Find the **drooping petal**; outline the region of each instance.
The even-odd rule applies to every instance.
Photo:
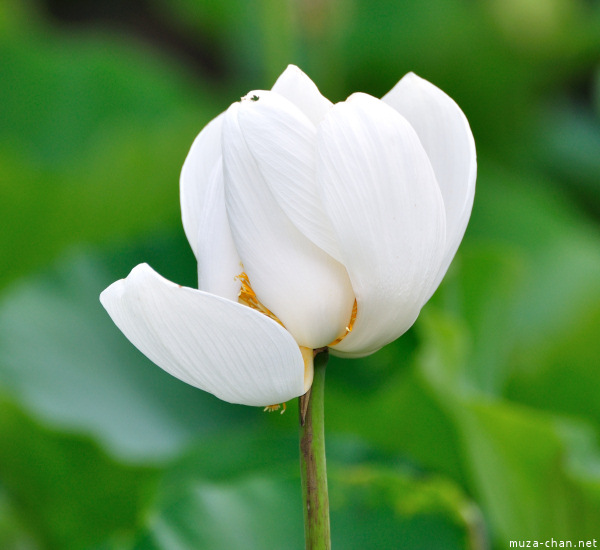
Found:
[[[407,121],[393,109],[379,100],[364,94],[354,94],[346,102],[335,105],[318,129],[317,179],[323,190],[324,203],[338,237],[344,264],[348,271],[357,300],[357,315],[352,332],[334,348],[340,351],[356,355],[370,353],[397,338],[413,324],[422,306],[432,280],[436,275],[444,251],[445,235],[445,218],[443,202],[430,162],[415,132]]]
[[[280,76],[272,87],[272,91],[284,97],[298,107],[313,124],[317,125],[324,117],[333,104],[319,92],[318,88],[308,76],[295,65],[289,65],[286,69]]]
[[[221,131],[223,114],[221,114],[204,127],[193,143],[184,163],[180,177],[180,199],[182,214],[182,220],[186,236],[195,255],[197,256],[197,245],[198,229],[200,222],[200,213],[208,187],[211,175],[216,165],[221,159]]]
[[[284,402],[306,392],[303,357],[295,341],[280,325],[255,310],[211,294],[177,285],[161,277],[145,263],[135,267],[127,278],[114,283],[101,294],[101,301],[115,323],[131,342],[150,359],[170,374],[189,384],[209,392],[226,401],[253,406],[263,406]]]
[[[225,116],[223,128],[223,163],[225,183],[225,200],[233,237],[252,287],[260,301],[278,317],[300,345],[311,348],[323,347],[343,333],[350,317],[354,300],[352,289],[345,268],[305,237],[294,225],[278,205],[246,143],[237,117],[242,106],[238,103],[231,106]]]
[[[235,248],[226,212],[224,196],[222,163],[218,162],[212,172],[199,210],[198,223],[197,251],[198,267],[198,285],[199,289],[231,300],[236,302],[242,282],[237,278],[241,270],[241,261]]]
[[[437,276],[433,283],[432,293],[441,281],[453,258],[465,232],[472,208],[475,190],[476,170],[476,154],[473,136],[466,117],[456,103],[446,94],[434,85],[412,73],[407,73],[383,99],[409,121],[415,130],[430,160],[443,196],[446,213],[446,248],[444,258]]]
[[[316,181],[316,127],[297,107],[276,93],[265,91],[252,91],[247,96],[257,99],[242,102],[238,111],[239,125],[251,154],[256,162],[258,168],[277,203],[294,225],[307,237],[330,255],[339,260],[340,254],[333,229],[323,207],[321,194]]]

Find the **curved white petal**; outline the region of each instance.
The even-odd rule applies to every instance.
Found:
[[[408,122],[393,109],[379,100],[364,94],[354,94],[346,102],[335,105],[318,128],[317,179],[323,190],[325,207],[337,233],[344,264],[350,276],[358,304],[357,315],[352,332],[334,348],[340,351],[357,355],[368,354],[397,338],[413,324],[423,304],[431,283],[437,272],[443,254],[445,241],[445,218],[443,202],[430,162],[416,134]]]
[[[471,212],[475,190],[476,170],[476,154],[473,136],[466,117],[456,103],[444,92],[429,82],[412,73],[407,73],[382,100],[393,107],[408,120],[415,130],[429,157],[442,193],[446,210],[447,236],[444,259],[430,293],[434,292],[447,270],[463,237]]]
[[[276,93],[265,91],[253,91],[247,95],[255,100],[242,101],[238,111],[238,121],[247,145],[255,161],[260,172],[281,209],[298,229],[319,247],[339,261],[340,254],[334,231],[323,207],[321,194],[316,181],[316,127],[295,105]]]
[[[203,198],[203,202],[199,209],[197,245],[198,273],[198,289],[232,300],[237,301],[242,282],[237,278],[241,271],[241,261],[235,248],[226,212],[224,196],[222,163],[220,161],[215,165]]]
[[[232,238],[224,202],[221,145],[221,134],[223,113],[207,125],[196,138],[182,168],[180,183],[180,197],[184,230],[198,262],[198,285],[200,289],[236,301],[240,288],[240,282],[235,278],[240,272],[240,259]]]
[[[324,118],[326,114],[333,104],[319,92],[318,88],[308,76],[295,65],[289,65],[286,69],[280,76],[272,87],[272,91],[284,97],[294,104],[316,125]]]
[[[135,267],[127,278],[114,283],[101,294],[100,300],[115,323],[133,344],[150,359],[170,374],[189,384],[209,392],[226,401],[247,405],[262,406],[284,402],[305,393],[304,364],[301,352],[291,335],[275,322],[258,312],[242,305],[207,293],[177,285],[161,277],[145,263]]]
[[[237,102],[227,111],[223,125],[223,163],[225,183],[225,201],[234,240],[253,289],[261,302],[276,315],[302,346],[316,348],[326,345],[343,333],[351,315],[354,297],[345,268],[311,242],[296,228],[277,203],[247,145],[238,120],[241,105]]]
[[[195,255],[197,256],[197,240],[201,209],[213,170],[221,157],[221,132],[223,113],[206,125],[194,141],[183,165],[180,177],[180,199],[182,214],[182,220],[186,236]]]

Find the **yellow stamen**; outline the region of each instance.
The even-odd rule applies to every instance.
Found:
[[[261,312],[283,326],[283,324],[274,313],[273,313],[260,302],[250,284],[247,274],[243,271],[236,277],[241,283],[241,288],[238,297],[238,302]]]
[[[267,406],[264,408],[264,412],[268,412],[270,413],[278,410],[282,407],[281,413],[279,414],[283,414],[286,410],[286,404],[285,402],[281,404],[276,404]]]
[[[352,331],[357,314],[357,302],[355,299],[354,303],[349,324],[348,325],[345,330],[345,333],[330,343],[327,347],[333,346],[339,343]]]
[[[243,270],[237,278],[241,284],[241,288],[238,297],[238,303],[245,305],[262,313],[278,323],[285,328],[283,324],[276,315],[263,305],[258,299],[250,284],[248,276]],[[273,412],[282,408],[280,415],[286,411],[286,403],[269,405],[264,408],[264,412]]]

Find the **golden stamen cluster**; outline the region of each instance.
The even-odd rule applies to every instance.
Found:
[[[268,412],[270,413],[279,410],[281,407],[282,409],[280,414],[283,414],[286,410],[286,404],[285,402],[281,404],[277,404],[266,406],[263,410],[264,412]]]
[[[247,274],[243,271],[235,278],[241,282],[241,288],[238,297],[238,302],[259,311],[274,320],[282,326],[284,326],[277,316],[273,313],[260,302],[250,284]]]

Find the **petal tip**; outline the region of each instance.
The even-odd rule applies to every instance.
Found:
[[[141,263],[134,267],[127,276],[114,282],[100,293],[99,298],[102,305],[108,310],[111,304],[122,296],[126,290],[126,286],[130,285],[132,281],[136,281],[159,275],[146,263]]]
[[[294,72],[298,73],[305,74],[297,65],[293,64],[288,64],[285,70],[284,69],[284,73],[287,71]]]
[[[288,64],[286,68],[277,79],[273,87],[274,89],[280,81],[284,81],[288,79],[288,78],[293,79],[297,79],[298,77],[302,78],[306,78],[312,81],[299,67],[293,64]]]
[[[409,86],[413,86],[419,88],[427,87],[431,87],[438,88],[430,82],[424,78],[416,74],[415,72],[410,71],[404,75],[392,89],[392,90],[397,87]]]
[[[407,79],[408,80],[414,80],[416,81],[425,80],[419,76],[414,72],[412,71],[410,71],[404,75],[401,80]]]

